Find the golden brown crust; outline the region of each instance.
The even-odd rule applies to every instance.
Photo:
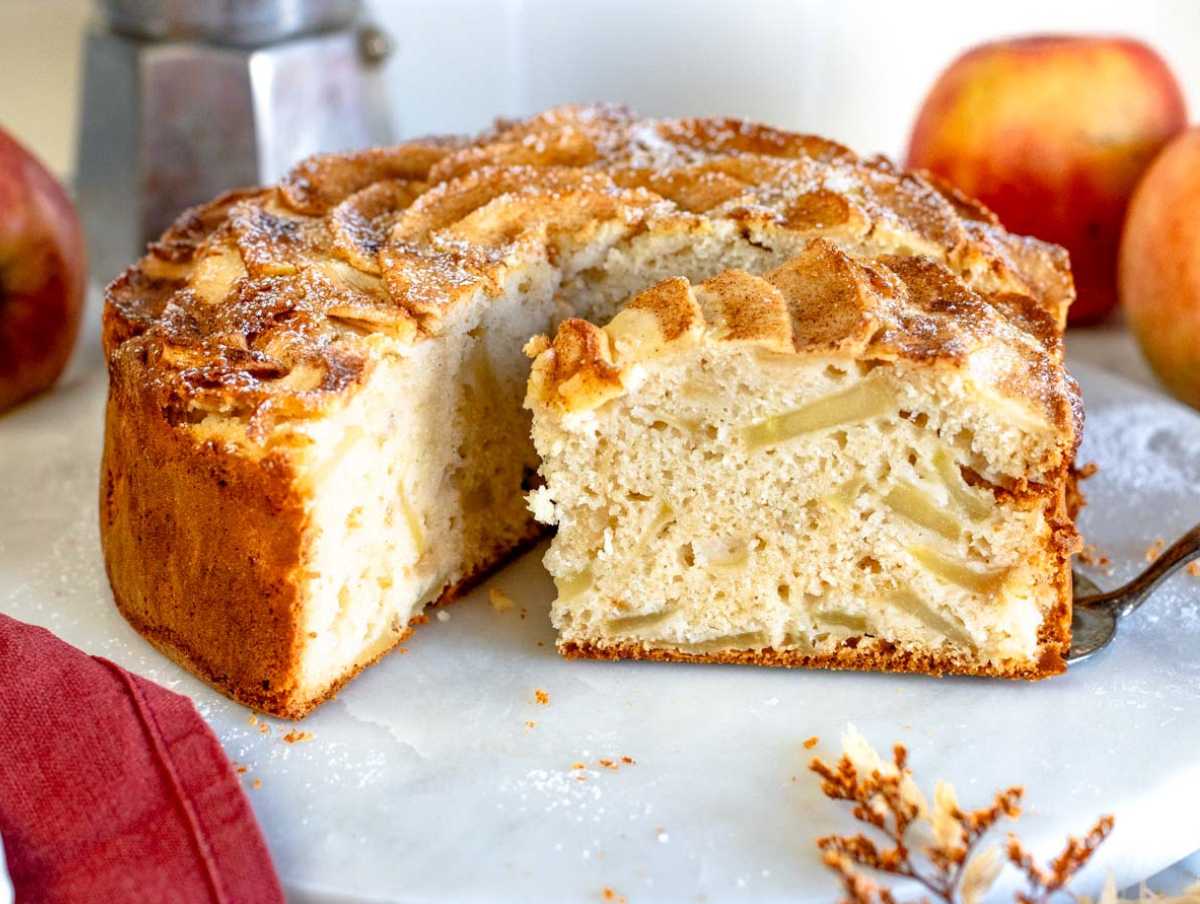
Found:
[[[208,681],[266,711],[286,712],[295,689],[301,644],[299,617],[302,597],[297,574],[303,563],[305,516],[284,458],[255,463],[214,443],[196,447],[161,417],[152,399],[128,383],[128,376],[112,371],[101,474],[100,530],[108,574],[119,607],[131,624],[161,647],[171,647]]]
[[[692,287],[686,279],[671,278],[637,295],[604,328],[573,319],[561,326],[552,342],[537,344],[529,399],[567,411],[588,410],[624,393],[624,377],[651,359],[701,344],[749,343],[774,352],[803,356],[836,354],[859,360],[898,361],[970,371],[970,381],[1020,403],[1058,435],[1058,458],[1044,464],[1056,471],[1072,460],[1078,440],[1078,389],[1062,365],[1061,328],[1027,295],[981,295],[941,263],[929,257],[890,255],[870,257],[848,253],[826,238],[810,239],[794,257],[760,277],[732,269]],[[989,356],[985,367],[973,367],[972,356],[983,351]]]
[[[291,170],[280,184],[281,195],[288,205],[298,213],[309,215],[324,214],[353,194],[376,183],[387,180],[421,181],[427,178],[431,169],[449,153],[465,145],[465,140],[452,137],[433,137],[386,148],[375,148],[343,154],[319,154],[303,160]]]
[[[414,629],[410,627],[397,636],[394,643],[370,660],[343,674],[317,697],[303,698],[260,690],[252,685],[243,684],[231,679],[221,670],[214,668],[209,657],[210,652],[199,647],[188,637],[179,635],[161,624],[143,621],[138,613],[125,606],[120,595],[114,589],[114,599],[118,609],[134,629],[162,654],[224,695],[249,708],[279,718],[294,720],[302,719],[323,703],[336,697],[341,688],[363,670],[376,663],[410,637]],[[424,619],[418,619],[412,624],[420,624]]]
[[[1065,661],[1059,656],[1050,656],[1034,665],[1021,665],[1006,669],[995,666],[981,666],[973,661],[938,655],[931,652],[902,649],[886,641],[848,643],[834,652],[811,653],[767,648],[756,650],[735,650],[707,653],[693,653],[646,647],[636,643],[621,643],[602,646],[592,643],[565,642],[558,645],[559,652],[567,659],[628,660],[729,664],[792,668],[916,673],[939,677],[957,675],[1035,680],[1059,674],[1065,670]]]
[[[415,627],[427,622],[427,616],[417,616],[378,654],[347,671],[312,697],[296,693],[296,652],[305,640],[294,622],[277,622],[268,626],[246,625],[238,613],[256,618],[264,612],[238,596],[244,578],[239,577],[230,595],[217,594],[189,600],[168,588],[161,590],[150,570],[140,566],[141,561],[166,563],[178,549],[155,534],[138,536],[117,512],[126,507],[114,497],[121,487],[119,455],[111,454],[106,444],[101,494],[101,536],[116,606],[131,626],[159,651],[221,693],[254,710],[284,719],[301,719],[333,697],[360,672],[373,665],[410,638]],[[441,606],[455,602],[488,576],[544,539],[546,529],[532,521],[525,535],[506,547],[484,551],[483,563],[445,589],[430,605]],[[253,561],[258,548],[272,543],[289,546],[293,531],[268,519],[253,524],[253,542],[247,542],[246,533],[236,530],[221,534],[222,556],[229,562]],[[292,569],[277,567],[274,583],[289,600],[291,612],[302,588],[295,584]],[[237,508],[249,505],[254,500],[234,487],[229,496]],[[184,573],[179,579],[191,586],[207,586],[195,576]],[[113,571],[125,565],[132,554],[136,565],[131,575]],[[200,514],[195,526],[200,532],[210,521]],[[203,491],[196,500],[198,509],[204,509]],[[155,592],[148,605],[146,593]],[[126,600],[126,590],[135,598]],[[206,571],[212,563],[202,563]]]
[[[721,225],[734,225],[746,241],[765,247],[796,247],[799,239],[818,236],[865,255],[927,255],[982,296],[1020,296],[1061,328],[1073,291],[1062,249],[1005,233],[989,212],[945,186],[897,169],[883,158],[861,159],[837,143],[745,122],[720,119],[647,120],[621,107],[561,107],[520,123],[508,123],[474,141],[426,139],[391,148],[312,158],[298,165],[278,187],[234,192],[185,214],[141,262],[109,287],[105,334],[108,352],[142,335],[168,353],[147,355],[144,378],[181,410],[226,410],[246,419],[311,418],[361,385],[361,334],[381,331],[408,342],[436,332],[453,305],[496,287],[514,260],[557,256],[562,250],[587,244],[604,227],[634,234],[710,233]]]

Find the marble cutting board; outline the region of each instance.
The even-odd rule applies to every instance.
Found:
[[[1052,854],[1069,831],[1082,832],[1100,813],[1116,813],[1116,831],[1078,889],[1094,891],[1109,868],[1122,885],[1139,880],[1200,848],[1200,762],[1200,579],[1180,574],[1124,626],[1114,648],[1065,676],[1040,684],[680,665],[568,663],[556,657],[546,611],[552,591],[536,549],[416,633],[404,654],[387,657],[298,727],[266,718],[252,725],[248,714],[155,653],[120,619],[111,604],[98,546],[95,503],[105,377],[93,365],[47,396],[0,419],[0,609],[192,697],[234,760],[248,768],[243,777],[288,892],[296,900],[600,901],[606,887],[632,901],[833,900],[836,886],[816,855],[815,836],[851,827],[845,810],[824,800],[805,766],[813,751],[834,758],[842,730],[851,721],[881,750],[903,741],[923,787],[942,777],[956,784],[963,805],[980,806],[1001,786],[1024,784],[1028,803],[1020,834],[1041,855]],[[1082,460],[1100,463],[1081,524],[1089,540],[1113,558],[1113,574],[1093,576],[1106,588],[1134,573],[1154,537],[1172,538],[1200,518],[1200,417],[1168,400],[1090,367],[1076,365],[1089,412]],[[518,606],[499,614],[486,601],[488,586],[501,588]],[[294,727],[312,736],[291,744],[282,737]],[[821,741],[811,753],[801,743],[815,734]]]

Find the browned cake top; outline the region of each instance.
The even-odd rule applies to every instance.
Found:
[[[891,317],[883,340],[899,354],[926,361],[962,356],[964,337],[985,334],[1041,350],[1027,381],[1006,390],[1044,400],[1059,413],[1070,407],[1072,393],[1062,372],[1060,338],[1073,290],[1065,252],[1053,245],[1007,234],[988,210],[926,177],[902,172],[882,158],[865,160],[833,142],[730,119],[647,120],[615,106],[557,108],[525,121],[501,124],[476,140],[430,139],[352,154],[317,157],[299,164],[279,186],[231,193],[185,214],[106,294],[105,339],[114,378],[139,383],[173,420],[220,411],[259,423],[318,414],[363,382],[380,343],[412,343],[438,334],[459,305],[495,294],[533,260],[558,260],[611,237],[732,235],[741,242],[796,249],[796,266],[844,266],[836,248],[879,259],[866,269],[908,298],[921,315]],[[840,342],[843,331],[867,329],[843,307],[815,295],[796,308],[799,334]],[[828,239],[823,258],[801,250],[817,237]]]
[[[1031,413],[1053,429],[1074,425],[1074,388],[1062,366],[1060,333],[1048,314],[1014,296],[986,297],[976,292],[943,265],[927,257],[892,255],[868,257],[848,253],[827,239],[817,237],[784,264],[759,276],[731,269],[694,286],[685,278],[669,278],[633,297],[612,322],[603,327],[578,319],[565,320],[552,340],[537,336],[525,349],[536,361],[529,394],[541,404],[565,411],[588,410],[624,393],[626,378],[649,360],[700,347],[749,346],[780,355],[818,355],[879,362],[905,360],[923,365],[968,369],[970,355],[987,354],[979,382],[1022,401]],[[1072,437],[1064,432],[1067,448]]]

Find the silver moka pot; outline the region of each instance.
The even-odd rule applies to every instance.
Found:
[[[377,28],[360,22],[360,0],[98,0],[98,18],[86,37],[77,177],[94,278],[106,282],[136,257],[184,208],[207,200],[229,188],[277,181],[295,161],[309,154],[389,143],[394,138],[380,64],[390,51],[390,41]]]

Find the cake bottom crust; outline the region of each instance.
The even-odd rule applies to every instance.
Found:
[[[1020,663],[1008,668],[978,663],[967,657],[901,648],[885,640],[852,640],[834,650],[818,652],[768,648],[749,650],[729,650],[701,653],[678,651],[667,648],[649,648],[635,642],[608,644],[568,641],[557,644],[560,654],[569,659],[622,660],[644,660],[666,662],[717,663],[774,667],[858,671],[917,673],[936,677],[959,675],[1037,680],[1065,672],[1065,663],[1057,648],[1048,648],[1036,662]]]
[[[320,694],[306,698],[297,698],[285,689],[275,690],[254,687],[231,681],[211,664],[203,652],[169,629],[145,623],[127,607],[114,586],[113,593],[116,606],[128,623],[159,652],[224,695],[253,710],[279,718],[294,720],[302,719],[320,705],[335,697],[342,687],[362,671],[375,664],[412,636],[414,627],[429,621],[425,615],[418,616],[391,642],[373,656],[349,669],[333,681]],[[479,566],[455,583],[445,588],[429,606],[446,605],[459,599],[479,583],[542,540],[547,530],[534,522],[520,539],[514,543],[498,548]]]

